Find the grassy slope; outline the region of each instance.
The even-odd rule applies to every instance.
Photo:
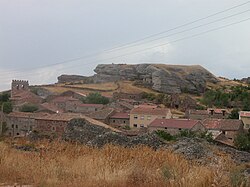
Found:
[[[147,147],[125,148],[110,145],[100,149],[84,146],[65,143],[53,142],[38,142],[35,144],[31,144],[25,140],[19,140],[14,144],[24,145],[28,144],[33,147],[40,148],[40,151],[34,152],[29,152],[19,151],[10,147],[15,142],[11,141],[5,143],[0,141],[0,183],[11,184],[15,183],[24,184],[32,184],[36,186],[129,186],[180,186],[186,187],[209,186],[231,186],[230,172],[235,166],[229,158],[223,155],[217,158],[218,164],[201,165],[198,163],[188,161],[179,155],[174,154],[167,150],[159,150],[155,151]]]

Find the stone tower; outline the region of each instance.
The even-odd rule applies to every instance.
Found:
[[[11,91],[11,96],[13,96],[15,94],[20,92],[21,91],[28,91],[29,89],[29,85],[28,81],[22,80],[12,80]]]

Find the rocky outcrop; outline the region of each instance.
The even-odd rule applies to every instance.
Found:
[[[77,75],[62,75],[57,78],[58,79],[58,83],[69,83],[76,82],[87,83],[91,83],[91,78],[89,77]]]
[[[122,80],[135,80],[142,85],[149,86],[154,90],[161,92],[168,93],[180,93],[184,92],[195,93],[203,93],[205,90],[208,82],[217,83],[218,79],[212,74],[204,68],[200,66],[184,66],[176,65],[154,64],[141,64],[137,65],[117,64],[99,64],[94,71],[96,72],[93,79],[94,83],[112,82]]]
[[[175,65],[157,64],[140,64],[136,65],[118,64],[99,64],[95,69],[96,74],[90,77],[87,77],[75,75],[61,75],[58,79],[58,83],[95,83],[101,83],[121,81],[124,80],[135,81],[135,83],[141,86],[152,88],[153,90],[169,94],[186,92],[191,93],[203,93],[206,89],[207,83],[217,83],[219,80],[212,74],[204,68],[198,65],[194,66]]]

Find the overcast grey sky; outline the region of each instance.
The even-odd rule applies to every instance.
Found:
[[[249,18],[249,11],[233,17],[202,27],[178,34],[152,42],[145,42],[138,45],[107,53],[103,51],[125,43],[131,42],[172,28],[246,2],[246,0],[104,0],[0,0],[0,90],[9,89],[11,79],[29,79],[32,84],[54,83],[60,74],[74,74],[91,75],[95,66],[99,63],[156,63],[179,64],[200,64],[216,75],[231,78],[240,78],[250,76],[250,21],[245,22],[192,38],[176,42],[176,40]],[[158,37],[169,35],[222,18],[242,12],[250,9],[250,3],[245,5],[185,27],[157,36]],[[154,48],[140,53],[114,58],[118,56],[162,44],[167,42],[168,45]],[[68,63],[53,66],[49,65],[85,56],[89,54],[97,54],[90,58],[85,58]]]

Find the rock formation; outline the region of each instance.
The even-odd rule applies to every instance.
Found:
[[[136,80],[138,84],[149,87],[157,91],[171,94],[172,93],[180,93],[184,92],[195,93],[201,93],[205,91],[207,82],[217,83],[218,79],[212,74],[204,68],[200,66],[184,66],[176,65],[154,64],[141,64],[137,65],[115,64],[99,64],[95,70],[93,70],[97,73],[93,76],[93,80],[95,83],[115,81],[124,80]]]
[[[191,66],[177,65],[155,64],[140,64],[136,65],[118,64],[99,64],[95,69],[96,74],[93,76],[87,78],[82,76],[77,76],[63,75],[58,78],[59,82],[64,82],[77,81],[81,80],[85,82],[101,83],[118,81],[125,80],[135,81],[136,84],[146,87],[152,88],[153,90],[169,94],[186,92],[191,93],[202,93],[205,91],[207,83],[217,83],[219,80],[211,73],[201,66],[197,65]]]

